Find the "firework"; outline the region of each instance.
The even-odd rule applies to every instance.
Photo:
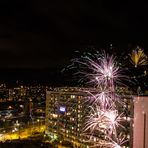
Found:
[[[85,56],[80,58],[81,59],[74,59],[73,62],[74,64],[72,65],[76,65],[79,67],[79,71],[76,73],[75,74],[82,77],[81,78],[80,80],[82,80],[86,82],[86,84],[93,84],[93,86],[98,87],[102,86],[106,87],[110,87],[110,90],[111,88],[113,92],[116,84],[121,84],[121,79],[126,78],[121,75],[122,72],[119,67],[115,59],[112,55],[110,56],[104,52],[105,53],[101,54],[95,55],[95,58],[89,54],[89,56]]]
[[[108,143],[109,147],[110,148],[121,148],[122,145],[128,141],[124,135],[122,134],[124,133],[120,133],[117,138],[117,134],[116,137],[108,137],[108,138],[110,142]]]
[[[87,93],[89,97],[87,97],[87,100],[90,104],[95,105],[93,104],[97,104],[101,107],[99,108],[105,109],[110,108],[114,108],[115,104],[115,102],[119,102],[119,103],[123,102],[119,99],[121,97],[110,90],[105,88],[102,88],[101,85],[97,93],[94,93],[90,91],[85,92]]]
[[[92,146],[90,147],[95,147],[110,148],[122,148],[122,145],[128,141],[128,139],[126,139],[126,137],[122,134],[124,133],[120,133],[120,134],[113,137],[107,136],[106,137],[104,140],[101,140],[101,139]]]
[[[116,93],[116,87],[117,85],[121,85],[121,79],[122,79],[126,78],[121,74],[122,72],[115,59],[112,55],[110,56],[104,52],[103,54],[94,55],[90,54],[87,57],[86,55],[81,57],[81,59],[75,59],[74,58],[73,63],[77,64],[80,70],[76,74],[80,76],[84,76],[80,80],[85,80],[86,84],[90,84],[97,88],[98,92],[96,93],[89,91],[87,92],[89,97],[88,96],[88,100],[90,104],[90,112],[88,116],[86,118],[85,126],[83,131],[86,135],[90,137],[90,141],[91,141],[93,136],[99,138],[99,142],[94,142],[93,140],[93,145],[104,146],[110,148],[120,148],[123,143],[123,139],[121,136],[117,137],[118,133],[117,130],[119,126],[124,127],[120,124],[122,120],[122,113],[119,113],[117,108],[116,106],[117,102],[122,103]]]
[[[113,137],[107,136],[106,139],[102,140],[101,139],[97,142],[94,142],[96,143],[92,146],[90,147],[95,147],[110,148],[122,148],[122,145],[128,141],[122,133],[121,133],[117,136],[119,137]]]
[[[144,52],[141,48],[137,47],[135,50],[134,49],[130,55],[131,61],[131,62],[136,68],[139,64],[139,66],[146,65],[148,64],[148,58],[144,53]]]
[[[120,126],[122,127],[119,122],[122,121],[122,114],[119,115],[117,110],[113,110],[111,109],[103,110],[99,108],[101,107],[97,106],[95,107],[90,107],[91,109],[91,113],[87,117],[88,121],[87,119],[86,125],[84,129],[84,132],[88,131],[89,132],[90,132],[92,136],[96,131],[99,131],[100,133],[104,132],[103,133],[113,134],[111,133],[116,134],[116,127]]]

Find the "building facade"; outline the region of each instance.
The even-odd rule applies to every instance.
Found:
[[[84,90],[85,89],[79,88],[57,88],[53,91],[47,91],[46,96],[47,94],[46,101],[46,122],[45,120],[46,126],[46,133],[47,133],[54,137],[59,137],[61,140],[64,136],[64,138],[72,141],[73,143],[74,141],[79,145],[80,140],[81,141],[83,141],[83,136],[81,136],[82,131],[83,127],[82,126],[84,121],[84,117],[87,113],[87,110],[84,109],[84,100],[87,95]]]
[[[90,137],[88,137],[84,134],[83,133],[84,128],[84,124],[86,117],[89,113],[90,109],[88,106],[89,106],[89,104],[86,100],[87,97],[88,99],[88,91],[94,93],[98,90],[94,89],[82,88],[72,87],[68,87],[66,88],[56,88],[52,91],[47,91],[46,94],[46,117],[45,121],[46,127],[46,134],[50,135],[50,136],[54,141],[54,139],[58,139],[62,141],[63,139],[66,140],[70,141],[74,143],[78,146],[87,145],[91,144],[88,142]],[[126,142],[125,146],[126,148],[130,147],[131,144],[130,139],[132,136],[132,128],[131,130],[132,124],[132,102],[131,95],[130,97],[128,92],[126,95],[122,95],[123,105],[121,105],[120,110],[123,114],[122,119],[123,117],[125,128],[123,131],[126,138],[128,142]],[[117,90],[122,94],[124,90]],[[94,142],[98,139],[96,138],[98,137],[94,138]]]
[[[134,141],[133,139],[133,148],[147,148],[148,146],[148,96],[138,96],[134,98],[134,122],[133,137]]]

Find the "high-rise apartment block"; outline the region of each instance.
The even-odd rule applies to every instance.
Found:
[[[46,104],[46,124],[47,130],[46,128],[46,133],[53,135],[53,137],[56,137],[57,136],[61,138],[63,137],[65,138],[79,142],[79,141],[83,141],[83,136],[81,136],[82,131],[83,127],[82,126],[84,122],[84,117],[87,113],[87,110],[85,110],[85,97],[87,97],[87,93],[85,93],[86,89],[85,90],[82,88],[57,88],[53,91],[47,91]]]
[[[50,135],[52,139],[66,140],[70,141],[74,143],[78,146],[87,145],[91,144],[88,142],[90,137],[82,133],[84,129],[86,116],[89,115],[90,108],[89,107],[89,103],[87,102],[88,96],[88,92],[95,93],[99,90],[97,89],[84,88],[70,87],[65,87],[63,88],[55,88],[54,90],[46,92],[46,118],[45,122],[46,126],[46,134]],[[129,142],[132,135],[131,129],[132,121],[132,111],[131,113],[132,105],[132,101],[131,97],[127,91],[127,94],[122,94],[124,91],[123,88],[119,88],[118,91],[123,96],[119,99],[122,99],[123,103],[120,108],[120,111],[123,112],[122,118],[126,127],[123,130],[123,134],[124,132],[126,139],[128,139]],[[126,148],[128,148],[130,144],[126,142]],[[100,140],[96,138],[98,137],[94,137],[94,141]]]

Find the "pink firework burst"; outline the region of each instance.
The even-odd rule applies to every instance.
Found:
[[[120,83],[120,78],[124,76],[121,75],[121,71],[113,56],[109,56],[109,55],[104,53],[102,56],[101,61],[100,59],[100,63],[97,68],[97,70],[96,68],[97,73],[95,78],[98,84],[106,87],[110,87],[112,90],[113,92],[114,90],[114,88],[116,83]]]
[[[113,90],[111,91],[114,91],[115,84],[120,84],[121,82],[121,78],[124,78],[122,74],[121,75],[121,70],[116,61],[115,62],[115,57],[113,57],[113,55],[110,56],[104,52],[103,54],[99,54],[95,55],[95,58],[89,54],[89,56],[85,56],[79,59],[75,59],[74,58],[73,63],[77,63],[72,65],[79,65],[79,71],[76,73],[74,74],[81,76],[82,76],[80,80],[85,80],[86,84],[92,84],[95,86],[100,87],[100,85],[103,86],[107,87],[111,87]]]
[[[97,107],[92,107],[91,105],[90,109],[91,107],[91,112],[89,116],[87,117],[88,119],[86,123],[86,125],[84,129],[84,132],[88,132],[87,131],[91,133],[92,135],[97,131],[104,133],[111,134],[113,133],[116,134],[116,127],[121,126],[123,125],[120,125],[120,121],[122,120],[121,116],[123,115],[121,114],[119,115],[117,111],[118,110],[114,110],[110,109],[104,110],[100,109],[100,107],[96,106]]]
[[[84,56],[80,59],[76,59],[72,62],[76,63],[79,68],[79,70],[76,74],[84,77],[80,78],[86,82],[86,84],[89,84],[94,85],[92,86],[96,88],[96,91],[87,91],[88,97],[86,101],[89,101],[90,109],[91,107],[89,114],[86,118],[85,126],[83,132],[89,137],[90,135],[90,141],[95,138],[99,138],[99,142],[94,142],[93,140],[94,145],[100,146],[104,146],[107,148],[120,148],[121,144],[122,144],[123,138],[119,136],[120,137],[117,137],[118,133],[117,130],[119,126],[124,127],[120,124],[122,120],[122,113],[119,113],[118,109],[117,104],[121,103],[122,104],[121,100],[118,98],[120,98],[116,92],[116,87],[124,84],[122,84],[121,80],[128,78],[123,75],[122,76],[122,71],[115,59],[114,55],[109,55],[104,52],[103,54],[94,55]]]
[[[114,108],[115,104],[115,102],[116,102],[118,101],[119,103],[119,99],[120,97],[116,94],[110,90],[105,88],[101,88],[101,85],[97,93],[95,92],[88,91],[86,92],[88,95],[87,99],[89,103],[90,102],[93,106],[93,104],[97,104],[101,107],[99,108],[105,109],[110,108]]]

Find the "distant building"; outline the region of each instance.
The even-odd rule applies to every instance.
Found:
[[[148,96],[138,96],[134,98],[134,122],[133,137],[134,141],[133,139],[133,148],[148,148]]]
[[[5,126],[5,122],[9,123],[8,126],[12,127],[15,121],[17,120],[20,122],[28,122],[33,123],[36,121],[42,121],[43,124],[45,120],[45,107],[46,93],[46,89],[53,89],[46,86],[39,85],[33,86],[29,86],[19,85],[16,87],[7,88],[5,84],[0,84],[0,128],[6,127]]]

